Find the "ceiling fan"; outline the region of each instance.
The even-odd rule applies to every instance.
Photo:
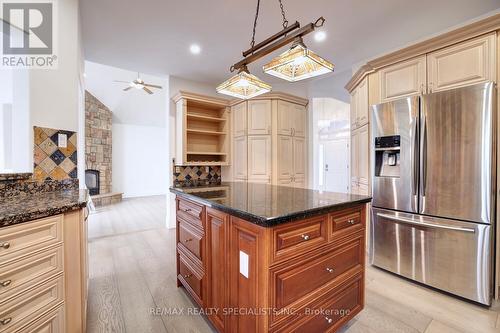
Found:
[[[154,93],[150,88],[162,89],[162,86],[157,85],[149,84],[145,82],[140,77],[139,73],[137,73],[137,77],[135,80],[131,81],[126,81],[114,80],[114,82],[127,83],[129,86],[123,89],[123,91],[127,91],[133,88],[140,89],[138,90],[142,89],[149,94],[153,94]]]

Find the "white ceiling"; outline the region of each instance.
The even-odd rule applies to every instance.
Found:
[[[256,0],[239,1],[233,0],[184,0],[180,1],[152,0],[81,0],[81,12],[83,24],[83,40],[86,60],[156,75],[173,75],[193,80],[217,84],[230,76],[229,66],[241,59],[241,50],[249,48]],[[297,20],[303,24],[316,20],[320,16],[327,18],[324,28],[328,38],[322,43],[315,42],[311,34],[305,38],[306,44],[320,55],[335,63],[337,72],[351,70],[352,66],[362,61],[417,40],[450,28],[500,8],[500,0],[381,0],[377,1],[361,0],[317,0],[297,1],[283,0],[289,22]],[[277,0],[261,0],[261,11],[257,28],[257,42],[281,29],[281,16]],[[268,82],[278,82],[276,78],[263,74],[259,66],[283,50],[280,50],[251,66],[249,70]],[[197,42],[203,49],[198,57],[189,53],[189,45]]]

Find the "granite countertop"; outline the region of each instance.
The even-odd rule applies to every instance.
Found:
[[[355,205],[370,202],[372,197],[345,193],[325,192],[314,190],[272,185],[242,182],[224,182],[216,187],[201,187],[193,192],[193,187],[183,188],[170,187],[170,191],[175,194],[201,203],[262,226],[268,227],[283,223],[323,214]]]
[[[32,220],[64,213],[86,207],[88,199],[88,190],[66,189],[60,190],[30,194],[22,194],[8,197],[0,198],[0,228]]]

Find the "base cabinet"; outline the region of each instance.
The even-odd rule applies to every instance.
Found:
[[[262,227],[239,218],[178,196],[177,207],[199,207],[195,210],[203,213],[200,218],[189,216],[178,210],[178,227],[183,223],[189,223],[203,232],[205,250],[200,261],[196,260],[197,255],[184,246],[185,240],[178,237],[178,286],[182,285],[200,307],[206,308],[209,320],[219,332],[334,332],[361,311],[364,306],[365,235],[366,207],[362,204],[327,214],[270,227]]]

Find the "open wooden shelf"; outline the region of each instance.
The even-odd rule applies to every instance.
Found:
[[[196,119],[204,121],[213,122],[225,122],[226,120],[225,118],[221,118],[208,116],[192,113],[187,112],[187,118]]]
[[[226,135],[226,133],[224,132],[216,131],[202,130],[196,129],[192,129],[188,128],[186,131],[188,132],[186,133],[194,133],[210,135]]]
[[[178,165],[191,165],[206,166],[229,165],[230,140],[229,135],[229,101],[221,99],[185,92],[181,92],[173,98],[176,104],[177,112],[176,119],[178,136],[177,134],[176,156],[175,163]]]

